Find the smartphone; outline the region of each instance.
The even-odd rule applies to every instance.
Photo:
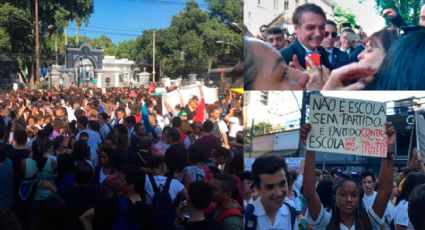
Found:
[[[321,58],[319,53],[311,53],[307,55],[314,63],[319,69],[321,65]],[[306,63],[307,71],[311,73],[312,72],[312,68],[309,63],[309,62],[306,61]]]

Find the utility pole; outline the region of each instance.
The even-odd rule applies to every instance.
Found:
[[[300,124],[300,128],[305,124],[306,120],[307,101],[307,93],[304,89],[302,97],[302,105],[300,113],[301,113]],[[301,142],[301,140],[300,139],[299,142],[298,152],[297,156],[300,157],[302,153],[303,155],[305,152],[304,146]]]
[[[155,73],[156,75],[155,68],[155,52],[156,50],[155,45],[156,47],[155,43],[156,43],[155,39],[156,35],[156,31],[154,29],[153,34],[153,69],[152,73],[153,77],[153,83],[157,82],[155,80]]]
[[[40,55],[39,36],[39,27],[38,8],[38,0],[35,0],[35,56],[36,66],[34,83],[37,85],[38,85],[40,78]],[[34,87],[34,84],[33,85]]]
[[[253,147],[254,130],[254,118],[252,118],[252,123],[250,133],[250,143],[249,154],[249,158],[251,158],[252,157]]]

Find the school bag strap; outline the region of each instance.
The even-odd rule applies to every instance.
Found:
[[[160,192],[160,190],[156,184],[156,183],[152,174],[148,174],[148,177],[149,179],[155,194]],[[169,191],[170,186],[171,182],[171,178],[168,178],[167,176],[166,182],[163,188],[164,190],[162,191]],[[162,188],[162,185],[161,186]]]
[[[257,216],[254,215],[254,212],[255,208],[253,204],[249,204],[245,207],[244,211],[245,223],[245,230],[255,230],[257,227]]]
[[[243,215],[240,209],[238,208],[229,208],[224,210],[223,210],[217,218],[218,221],[220,222],[224,220],[226,218],[230,216],[236,216],[243,217]]]
[[[296,213],[296,209],[292,206],[286,202],[284,202],[284,206],[285,204],[288,208],[290,212],[291,222],[291,228],[293,228],[293,226],[294,226],[297,214]]]

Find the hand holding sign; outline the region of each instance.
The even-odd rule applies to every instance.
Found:
[[[387,137],[387,152],[390,153],[394,153],[394,145],[396,141],[396,136],[397,138],[396,132],[394,126],[390,123],[386,123],[385,125],[385,129]]]

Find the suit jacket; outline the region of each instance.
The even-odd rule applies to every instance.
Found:
[[[349,57],[350,63],[357,62],[358,62],[358,55],[366,48],[362,45],[358,45],[355,47],[351,48],[351,50],[349,54]]]
[[[302,67],[306,69],[306,64],[305,60],[306,52],[304,48],[301,44],[298,39],[293,43],[286,48],[285,48],[280,51],[282,56],[285,60],[287,64],[292,61],[294,53],[295,55],[296,53],[299,62]],[[317,50],[321,57],[321,64],[332,70],[333,69],[331,64],[328,59],[328,54],[324,48],[322,47],[318,47]]]
[[[332,51],[332,65],[333,69],[337,69],[337,68],[341,67],[350,63],[348,54],[345,52],[343,52],[337,48],[334,47]]]

